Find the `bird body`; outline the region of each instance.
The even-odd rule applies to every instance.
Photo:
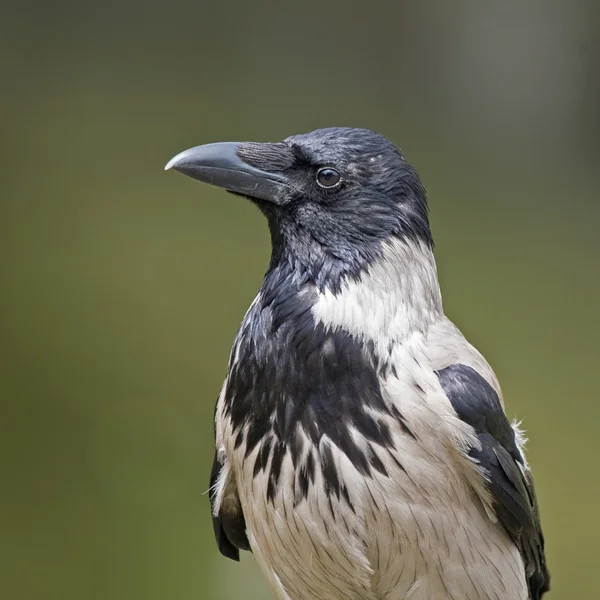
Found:
[[[292,138],[278,144],[200,147],[173,159],[178,170],[253,199],[269,219],[274,252],[265,279],[236,336],[215,416],[216,452],[211,479],[211,501],[216,538],[222,554],[238,560],[240,549],[251,550],[278,600],[539,600],[548,586],[541,530],[529,469],[522,452],[522,434],[506,420],[499,383],[487,362],[444,315],[428,223],[424,192],[416,174],[390,142],[366,130],[330,129]]]

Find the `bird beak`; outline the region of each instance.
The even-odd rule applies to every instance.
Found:
[[[226,190],[252,198],[281,204],[292,189],[286,177],[281,173],[265,171],[255,167],[243,161],[238,154],[239,149],[244,144],[236,142],[222,142],[198,146],[184,151],[172,158],[165,166],[165,170],[173,169],[201,182],[226,189]]]

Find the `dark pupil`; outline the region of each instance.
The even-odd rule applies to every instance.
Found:
[[[320,170],[317,175],[317,179],[319,184],[325,187],[331,187],[337,184],[340,180],[340,175],[337,171],[333,169],[326,168]]]

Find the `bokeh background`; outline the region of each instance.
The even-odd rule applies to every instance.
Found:
[[[598,398],[600,267],[600,5],[596,1],[506,0],[497,3],[416,1],[271,3],[264,1],[28,0],[2,4],[0,15],[0,595],[5,599],[169,600],[256,600],[271,597],[250,555],[238,565],[219,556],[213,541],[206,491],[212,455],[212,413],[235,331],[260,282],[270,253],[266,224],[251,204],[162,169],[173,154],[192,145],[219,140],[274,140],[321,126],[352,125],[376,129],[395,141],[419,170],[428,189],[446,310],[493,364],[502,382],[509,414],[523,419],[531,439],[528,455],[534,469],[553,578],[552,600],[600,598],[600,403]]]

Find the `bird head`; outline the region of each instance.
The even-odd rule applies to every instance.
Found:
[[[357,275],[371,262],[381,255],[383,245],[394,240],[421,243],[430,249],[432,245],[425,192],[417,173],[393,144],[380,135],[369,130],[352,128],[328,128],[290,137],[278,143],[233,142],[213,143],[189,149],[175,156],[166,166],[202,182],[223,188],[232,193],[246,197],[256,204],[268,218],[273,247],[271,269],[285,263],[298,278],[314,283],[320,288],[335,289],[345,275]]]

